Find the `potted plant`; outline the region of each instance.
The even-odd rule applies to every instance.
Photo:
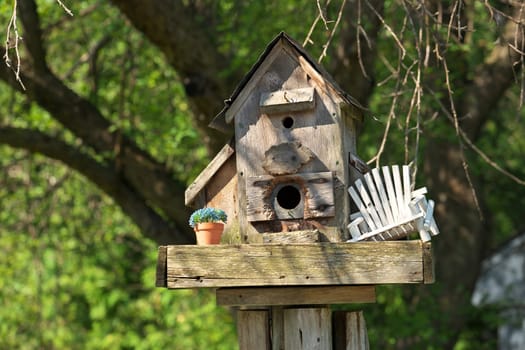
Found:
[[[202,208],[193,212],[189,220],[189,224],[195,231],[197,240],[197,244],[201,245],[214,244],[219,244],[224,227],[224,224],[227,220],[227,215],[223,210],[215,208]]]

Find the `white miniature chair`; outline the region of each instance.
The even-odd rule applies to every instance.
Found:
[[[426,187],[411,192],[409,167],[406,165],[402,166],[402,178],[398,165],[392,165],[392,175],[388,166],[382,167],[383,177],[377,167],[364,175],[364,182],[360,179],[356,180],[354,185],[347,189],[359,212],[350,215],[351,223],[347,226],[352,237],[348,242],[396,240],[405,237],[414,232],[418,232],[422,241],[427,242],[432,237],[440,233],[433,217],[434,201],[425,199]]]

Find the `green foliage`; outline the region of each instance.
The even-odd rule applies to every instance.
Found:
[[[0,349],[236,349],[235,326],[228,310],[216,307],[214,295],[211,291],[169,291],[154,287],[157,248],[154,243],[143,238],[138,230],[113,202],[85,179],[57,162],[0,146],[0,249],[3,253],[0,258]],[[54,1],[38,1],[48,58],[52,69],[75,91],[88,98],[115,126],[115,130],[130,136],[136,143],[167,166],[181,181],[190,181],[207,162],[205,149],[192,125],[189,109],[179,77],[164,61],[163,56],[138,32],[130,27],[117,10],[102,2],[76,2],[72,8],[76,16],[70,19]],[[79,145],[76,137],[66,130],[47,113],[1,83],[0,88],[0,124],[37,129],[61,137],[69,143]],[[4,2],[0,6],[0,23],[6,23],[13,9]]]
[[[316,14],[317,8],[308,1],[246,1],[238,0],[216,1],[210,0],[211,5],[214,9],[218,22],[217,26],[220,34],[219,43],[221,51],[232,59],[225,73],[226,77],[232,73],[247,72],[264,49],[266,44],[271,40],[281,31],[285,31],[298,40],[303,40],[306,36]],[[321,30],[317,31],[312,40],[318,44],[326,40]],[[309,46],[315,55],[320,53],[321,45]],[[301,7],[301,11],[296,10]]]
[[[157,349],[161,348],[182,349],[236,349],[235,327],[228,311],[215,306],[214,294],[209,291],[171,291],[155,288],[156,245],[152,242],[145,240],[129,220],[104,195],[85,180],[59,164],[2,147],[0,151],[1,166],[7,170],[1,180],[0,193],[2,208],[0,215],[0,277],[0,349]]]
[[[207,291],[171,291],[154,288],[156,249],[105,195],[79,175],[54,161],[2,146],[0,150],[0,349],[236,349],[235,327],[229,312],[215,306],[214,293]],[[180,77],[165,61],[163,55],[114,8],[104,1],[83,1],[69,2],[76,17],[69,18],[54,0],[39,0],[38,4],[50,67],[70,87],[93,103],[112,124],[112,130],[128,136],[185,182],[191,181],[209,160],[199,135],[192,125],[192,117]],[[397,163],[419,159],[425,145],[424,136],[429,135],[460,144],[446,117],[438,111],[449,96],[438,91],[445,79],[442,71],[422,66],[428,82],[418,110],[411,108],[416,72],[411,63],[421,52],[415,41],[417,34],[403,20],[401,2],[385,1],[384,17],[403,42],[406,53],[398,69],[396,65],[401,53],[391,34],[383,28],[378,38],[377,83],[359,140],[359,156],[366,160],[377,154],[389,116],[393,115],[382,163]],[[238,77],[248,70],[269,41],[282,29],[302,42],[318,12],[314,1],[279,1],[205,0],[200,2],[215,14],[215,24],[218,29],[217,46],[232,61],[222,75]],[[447,324],[435,301],[440,285],[430,289],[424,300],[414,300],[416,287],[382,287],[378,289],[378,303],[364,306],[372,348],[442,349],[451,333],[447,328],[434,329],[431,324]],[[508,91],[477,143],[490,158],[524,179],[524,111],[511,106],[519,105],[520,91],[516,88]],[[479,191],[484,194],[493,217],[491,229],[496,232],[493,247],[513,234],[522,226],[525,191],[493,168],[472,151],[466,150],[470,170],[480,178]],[[34,128],[59,137],[78,146],[80,142],[45,111],[5,85],[0,84],[0,125]],[[452,82],[465,69],[474,74],[473,66],[484,60],[498,37],[482,2],[478,2],[471,17],[477,27],[464,42],[449,42],[446,48],[452,57],[449,65]],[[458,350],[494,348],[494,330],[500,320],[493,309],[479,310],[464,306],[469,322],[457,345]],[[328,37],[323,24],[319,24],[306,49],[317,58]],[[7,23],[12,12],[12,1],[0,2],[0,23]],[[335,19],[341,2],[335,1],[327,10],[328,19]],[[464,93],[462,86],[456,86],[453,92],[457,97]],[[397,85],[397,75],[408,83],[401,88]],[[454,58],[466,58],[467,66],[459,65]],[[419,131],[421,135],[420,148],[414,147]],[[446,36],[445,28],[438,28],[436,35]],[[414,127],[418,121],[423,125],[418,131]]]

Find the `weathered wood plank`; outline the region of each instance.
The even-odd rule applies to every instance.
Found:
[[[334,331],[334,350],[369,350],[369,345],[368,337],[365,319],[362,311],[356,311],[352,312],[344,311],[336,311],[333,316],[334,324],[333,323]]]
[[[407,283],[424,283],[424,264],[431,264],[431,257],[425,256],[430,261],[424,261],[422,241],[409,241],[344,243],[264,244],[224,245],[212,246],[188,246],[176,245],[167,247],[167,288],[233,287],[252,286],[333,285],[384,284]]]
[[[271,318],[271,336],[272,350],[284,350],[284,307],[282,306],[270,306]]]
[[[335,215],[334,188],[333,174],[330,172],[324,172],[326,173],[312,174],[315,176],[307,177],[304,214],[305,219],[324,217],[331,217]]]
[[[305,230],[303,231],[277,232],[278,233],[265,233],[261,234],[263,239],[263,243],[312,243],[321,241],[321,236],[319,230]]]
[[[156,281],[155,286],[158,287],[167,287],[167,246],[159,246],[158,251],[156,271]]]
[[[238,336],[239,350],[270,350],[271,346],[270,342],[269,317],[269,310],[241,310],[237,312],[237,324]]]
[[[327,308],[307,308],[303,309],[284,309],[284,349],[307,350],[319,350],[332,349],[332,333],[331,310]]]
[[[435,282],[435,266],[433,262],[433,253],[432,246],[430,242],[426,242],[422,244],[423,250],[423,258],[424,264],[423,263],[424,284],[431,284]]]
[[[333,217],[335,214],[334,191],[333,176],[332,172],[322,172],[318,173],[310,173],[278,176],[264,175],[254,176],[247,178],[246,186],[249,190],[247,193],[247,217],[249,221],[265,221],[277,219],[293,219],[304,218]],[[295,187],[298,197],[296,206],[292,208],[282,207],[279,202],[279,194],[282,189],[290,186]]]
[[[231,155],[235,152],[233,148],[227,143],[208,165],[185,191],[185,205],[188,206],[192,203],[195,198],[207,183],[210,179]]]
[[[275,91],[261,94],[260,102],[259,105],[263,113],[282,113],[300,111],[314,108],[315,104],[314,93],[314,87],[308,87],[305,88]]]
[[[356,303],[372,303],[376,301],[375,292],[375,287],[367,285],[365,286],[324,286],[290,287],[228,288],[221,288],[216,291],[217,304],[227,306],[240,306],[245,305],[254,306],[277,305],[316,305],[333,304]]]

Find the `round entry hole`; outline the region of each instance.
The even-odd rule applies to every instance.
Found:
[[[297,207],[300,203],[301,199],[301,194],[298,188],[294,186],[290,185],[286,185],[279,190],[277,194],[277,202],[282,208],[287,209],[293,209]]]
[[[288,116],[282,119],[282,123],[283,127],[288,129],[292,128],[294,124],[294,119],[290,116]]]

